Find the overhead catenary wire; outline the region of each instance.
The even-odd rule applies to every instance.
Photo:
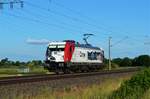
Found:
[[[86,19],[92,23],[93,24],[89,24],[95,26],[97,28],[105,30],[107,32],[112,33],[116,33],[116,31],[111,31],[113,30],[109,29],[109,26],[105,26],[104,23],[95,24],[97,21],[94,19],[90,17],[82,12],[82,13],[71,8],[67,7],[63,5],[59,2],[58,4],[58,2],[53,0],[53,3],[52,0],[51,1],[51,3],[57,6],[65,9],[71,12],[76,14],[77,15],[81,17],[79,18],[84,17],[82,18]],[[87,22],[86,20],[85,22]],[[117,33],[118,33],[118,32],[117,31]],[[120,33],[120,32],[119,31],[119,33]]]
[[[24,23],[21,24],[22,25],[14,24],[18,22],[11,22],[12,20],[9,19],[10,17],[17,18],[17,19],[23,19],[27,21],[34,22],[34,23],[38,23],[35,20],[32,19],[30,20],[30,18],[28,19],[28,18],[24,19],[24,17],[21,16],[21,17],[17,15],[15,15],[8,13],[7,12],[3,13],[3,15],[7,16],[7,20],[3,20],[3,19],[0,20],[3,21],[6,23],[5,21],[7,21],[8,24],[12,24],[14,27],[25,28]],[[44,30],[47,28],[44,26],[42,28],[38,28],[38,30],[45,28]],[[31,31],[28,31],[30,34],[33,34],[33,33],[31,33]],[[49,31],[49,29],[45,31]],[[2,18],[1,16],[0,18]],[[45,26],[46,24],[44,24]],[[40,24],[41,24],[41,23]],[[43,23],[42,23],[43,24]],[[16,30],[17,31],[17,30]]]
[[[67,27],[63,26],[57,24],[45,22],[40,20],[27,17],[14,14],[4,12],[4,13],[2,14],[7,15],[17,18],[25,20],[34,22],[46,25],[51,27],[55,27],[60,29],[67,30],[68,31],[68,30],[72,31],[76,31],[77,33],[77,31],[78,30],[68,29],[70,28],[66,29],[66,28]],[[78,32],[82,32],[80,31],[78,31]]]
[[[52,11],[53,13],[57,13],[58,16],[59,14],[61,13],[53,11],[40,6],[33,4],[29,2],[24,2],[30,5],[31,7],[31,4],[33,8],[34,7],[42,9],[44,11],[49,11],[47,12]],[[70,18],[72,16],[66,16],[64,13],[63,16],[65,17],[69,17]],[[76,20],[80,21],[78,19],[74,18],[73,17],[74,21],[78,21]],[[59,15],[61,16],[63,14]],[[70,11],[72,10],[71,8]],[[78,11],[77,13],[79,13]],[[91,32],[93,32],[92,30]],[[41,20],[40,19],[40,21],[41,21]],[[82,24],[82,21],[81,22]],[[60,23],[61,25],[61,22]],[[62,22],[62,24],[63,24],[63,23]],[[64,26],[63,27],[64,29]],[[74,27],[73,26],[73,28],[74,28]],[[81,31],[80,30],[80,32],[81,32]],[[97,31],[96,30],[96,32],[97,32]],[[103,34],[103,33],[102,32],[102,34]],[[108,35],[107,34],[107,36],[108,36]]]
[[[83,29],[83,27],[78,26],[71,24],[69,24],[60,20],[51,20],[57,23],[59,23],[59,25],[67,26],[66,27],[66,29],[70,28],[74,28],[72,29],[80,31],[80,33],[84,33],[89,32],[95,33],[98,31],[92,31],[88,29]],[[45,15],[41,14],[38,14],[34,12],[34,13],[29,11],[29,10],[22,9],[21,12],[23,12],[34,17],[38,17],[42,20],[45,19],[43,20],[47,19],[47,21],[50,17],[49,16],[44,14]],[[83,30],[80,30],[81,29]]]
[[[43,11],[45,9],[46,11],[46,8],[43,8],[42,6]],[[41,8],[40,5],[39,8]],[[41,21],[40,19],[39,21]],[[64,24],[63,22],[62,24]],[[91,32],[93,32],[92,30]],[[34,4],[34,6],[35,6],[35,5]],[[26,10],[26,12],[27,12],[27,11]],[[28,11],[28,13],[29,13],[29,12]],[[45,17],[45,16],[44,15],[44,17]],[[35,21],[35,20],[34,19],[34,21]],[[42,21],[42,23],[43,23],[43,22]],[[45,23],[45,22],[44,21],[44,23]],[[61,23],[61,22],[60,21],[60,23]],[[64,26],[63,27],[64,29]],[[62,27],[61,26],[61,28],[62,28]],[[73,26],[73,28],[74,28],[74,27]],[[80,28],[81,28],[81,27],[80,26]],[[81,31],[80,30],[80,32],[81,32]]]
[[[93,23],[98,22],[96,20],[92,18],[87,15],[85,15],[85,14],[75,10],[71,8],[65,6],[61,4],[56,1],[52,2],[52,0],[51,0],[51,4],[52,3],[57,6],[65,9],[76,14],[76,15],[80,15],[78,16],[85,18],[83,19],[87,19],[87,20],[92,22]],[[97,26],[99,26],[98,24]]]
[[[64,25],[62,26],[66,25],[65,26],[67,25],[68,27],[75,28],[75,30],[79,30],[80,33],[96,33],[94,34],[99,33],[101,33],[99,31],[91,30],[90,28],[86,29],[83,29],[85,28],[77,25],[69,24],[65,24],[67,23],[60,21],[58,21],[56,22],[60,24],[58,25]],[[38,17],[42,17],[40,16],[48,18],[48,16],[44,14],[42,15],[39,14],[37,15],[38,14],[34,15],[35,13],[33,15],[33,13],[28,11],[24,9],[20,9],[22,10],[23,13],[23,11],[28,14],[32,14],[32,15]],[[106,36],[105,34],[101,34],[101,35],[105,35]],[[45,11],[44,8],[43,10]],[[43,19],[42,18],[42,20],[43,20]],[[40,19],[40,21],[41,21],[41,20]],[[66,27],[66,29],[67,29],[67,28]],[[82,30],[82,31],[81,32],[81,30]],[[107,36],[108,36],[108,35],[107,34]]]
[[[107,29],[101,28],[103,27],[98,27],[98,26],[85,21],[75,17],[68,15],[67,15],[63,13],[57,12],[59,11],[53,11],[55,10],[45,8],[35,4],[33,4],[29,2],[24,2],[27,4],[31,6],[32,7],[43,10],[47,11],[58,16],[61,16],[76,22],[79,22],[85,24],[89,26],[91,26],[99,30],[104,30],[108,32],[107,35],[110,33],[112,33],[112,31],[110,31]]]
[[[59,27],[61,26],[60,24],[62,24],[64,28],[64,24],[69,26],[72,26],[71,28],[76,28],[76,30],[79,30],[80,33],[81,33],[81,30],[79,30],[79,28],[83,30],[84,30],[83,27],[76,26],[71,24],[66,24],[66,23],[62,22],[59,21],[59,22],[56,23],[59,23],[60,26]],[[86,31],[82,31],[82,33],[89,33],[90,32],[90,33],[96,33],[97,31],[94,31],[92,30],[92,31],[91,30],[88,30],[86,29]],[[36,20],[34,19],[34,23],[35,21],[37,22],[37,21],[39,22],[40,21],[41,22],[41,20],[37,20],[37,19]],[[29,14],[29,13],[32,14],[32,13],[29,12],[29,11],[24,11]],[[36,17],[39,17],[39,14]],[[29,21],[29,18],[28,18],[28,21]],[[31,21],[31,18],[30,18],[30,21]],[[22,10],[24,10],[23,8]],[[20,14],[19,17],[20,17]],[[15,17],[15,16],[12,16]],[[46,17],[46,16],[43,16]],[[47,18],[48,18],[48,17]],[[26,19],[27,20],[27,19]],[[42,20],[43,20],[43,19]],[[33,21],[33,20],[32,21]],[[43,22],[42,22],[43,23]],[[47,23],[46,23],[47,24]],[[65,27],[66,28],[66,27]],[[77,28],[78,28],[78,29]]]
[[[76,17],[72,16],[71,16],[67,14],[62,13],[55,10],[49,9],[48,7],[48,9],[44,7],[34,4],[30,2],[24,2],[27,4],[32,7],[43,10],[44,11],[50,12],[50,13],[55,15],[64,17],[71,20],[75,22],[79,22],[86,25],[93,27],[97,30],[101,30],[95,33],[97,33],[97,35],[104,35],[108,37],[108,36],[112,36],[112,33],[119,33],[114,31],[113,31],[104,27],[94,24],[91,24],[91,23]],[[82,17],[87,18],[86,15],[83,14],[77,11],[76,12],[72,9],[66,7],[62,5],[54,2],[53,3],[55,3],[55,4],[70,10],[71,11],[77,13],[79,15],[84,16]],[[128,32],[118,32],[120,33],[118,34],[123,33],[122,35],[126,34]],[[88,17],[88,20],[92,20],[92,18]],[[101,33],[100,31],[103,30],[106,32],[104,33],[105,32]],[[50,4],[52,4],[52,0],[51,2],[50,0]],[[95,23],[94,20],[93,22]]]
[[[12,28],[10,29],[14,29],[13,30],[18,32],[19,30],[23,30],[21,29],[25,27],[22,25],[17,24],[14,22],[10,22],[10,20],[3,20],[3,19],[4,18],[0,17],[1,18],[0,21],[3,22],[1,21],[9,23],[9,25],[14,26],[13,28],[11,27],[8,29]],[[33,32],[29,31],[28,32],[29,34],[33,34]],[[9,17],[11,17],[10,15]],[[8,19],[8,17],[6,18]],[[15,29],[16,28],[18,29]]]
[[[110,45],[112,47],[113,47],[125,40],[129,38],[127,35],[126,37],[125,37],[122,39]]]
[[[50,40],[44,38],[42,39],[34,39],[30,37],[31,38],[27,38],[24,42],[28,44],[41,45],[49,44],[47,43],[50,42]],[[17,31],[19,34],[19,32],[23,32],[22,29],[23,28],[24,28],[23,24],[21,25],[17,24],[14,22],[10,22],[10,20],[2,20],[4,19],[1,17],[0,16],[0,21],[6,22],[10,24],[12,24],[10,25],[15,27],[11,28],[13,27],[9,27],[9,30],[13,31]],[[34,32],[30,31],[28,31],[28,34],[36,34]],[[38,30],[42,29],[44,28],[39,28]],[[10,16],[6,15],[9,16],[6,18],[9,19],[7,18],[12,16]],[[45,30],[46,29],[44,29],[44,30]],[[48,31],[48,30],[47,29],[47,31]]]
[[[83,18],[88,20],[89,21],[93,23],[91,24],[95,24],[97,21],[94,19],[90,17],[84,13],[82,11],[82,13],[74,9],[70,8],[66,6],[65,6],[59,2],[58,2],[55,0],[51,0],[51,4],[53,4],[57,6],[65,9],[73,13],[75,13],[75,14],[80,16],[80,18],[83,17]],[[125,32],[119,31],[120,32],[116,31],[111,31],[113,30],[109,29],[109,26],[105,26],[104,24],[100,23],[98,24],[95,25],[95,26],[103,28],[105,30],[107,31],[105,32],[117,33],[121,33],[125,34],[129,32]],[[52,3],[52,1],[53,1],[53,2]],[[109,36],[110,36],[110,35],[109,34]],[[125,36],[125,35],[124,34],[124,36]]]

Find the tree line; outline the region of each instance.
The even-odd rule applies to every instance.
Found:
[[[115,64],[121,67],[130,66],[150,66],[150,56],[148,55],[140,55],[140,56],[133,58],[126,57],[124,58],[116,58],[112,59],[112,64]],[[12,61],[7,58],[3,58],[5,59],[1,59],[0,62],[0,67],[5,67],[20,66],[30,66],[28,67],[37,66],[42,66],[44,65],[44,61],[38,60],[34,60],[26,62],[16,61]],[[105,64],[108,64],[108,59],[105,59]]]
[[[116,58],[112,59],[112,63],[114,63],[121,67],[130,66],[150,66],[150,56],[148,55],[140,55],[140,56],[133,58],[126,57],[124,58]]]
[[[3,58],[5,59],[0,60],[0,67],[13,67],[26,66],[32,67],[35,66],[43,66],[44,64],[44,62],[40,60],[34,60],[25,62],[17,61],[12,61],[7,58]]]

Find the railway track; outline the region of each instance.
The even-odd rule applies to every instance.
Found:
[[[30,83],[34,82],[47,81],[54,80],[65,79],[74,78],[85,77],[99,75],[104,75],[115,74],[128,73],[132,72],[136,72],[140,70],[139,68],[133,68],[131,69],[116,70],[112,70],[110,71],[106,70],[98,72],[85,73],[69,74],[64,74],[60,75],[50,74],[40,75],[24,76],[20,76],[10,77],[0,78],[0,86],[3,85],[17,84],[20,83]]]

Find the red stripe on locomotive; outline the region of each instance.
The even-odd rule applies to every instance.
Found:
[[[64,62],[70,62],[72,58],[73,53],[75,48],[75,42],[73,42],[67,41],[65,46],[64,53]]]

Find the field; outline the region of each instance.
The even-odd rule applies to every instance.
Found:
[[[7,68],[2,67],[1,69],[0,67],[0,77],[4,77],[13,76],[21,76],[28,75],[41,74],[45,74],[49,72],[46,70],[45,71],[43,67],[33,68],[27,71],[26,69],[22,69],[21,67],[21,69],[17,67],[15,69],[14,67],[10,68],[9,66],[9,68],[5,67]]]

